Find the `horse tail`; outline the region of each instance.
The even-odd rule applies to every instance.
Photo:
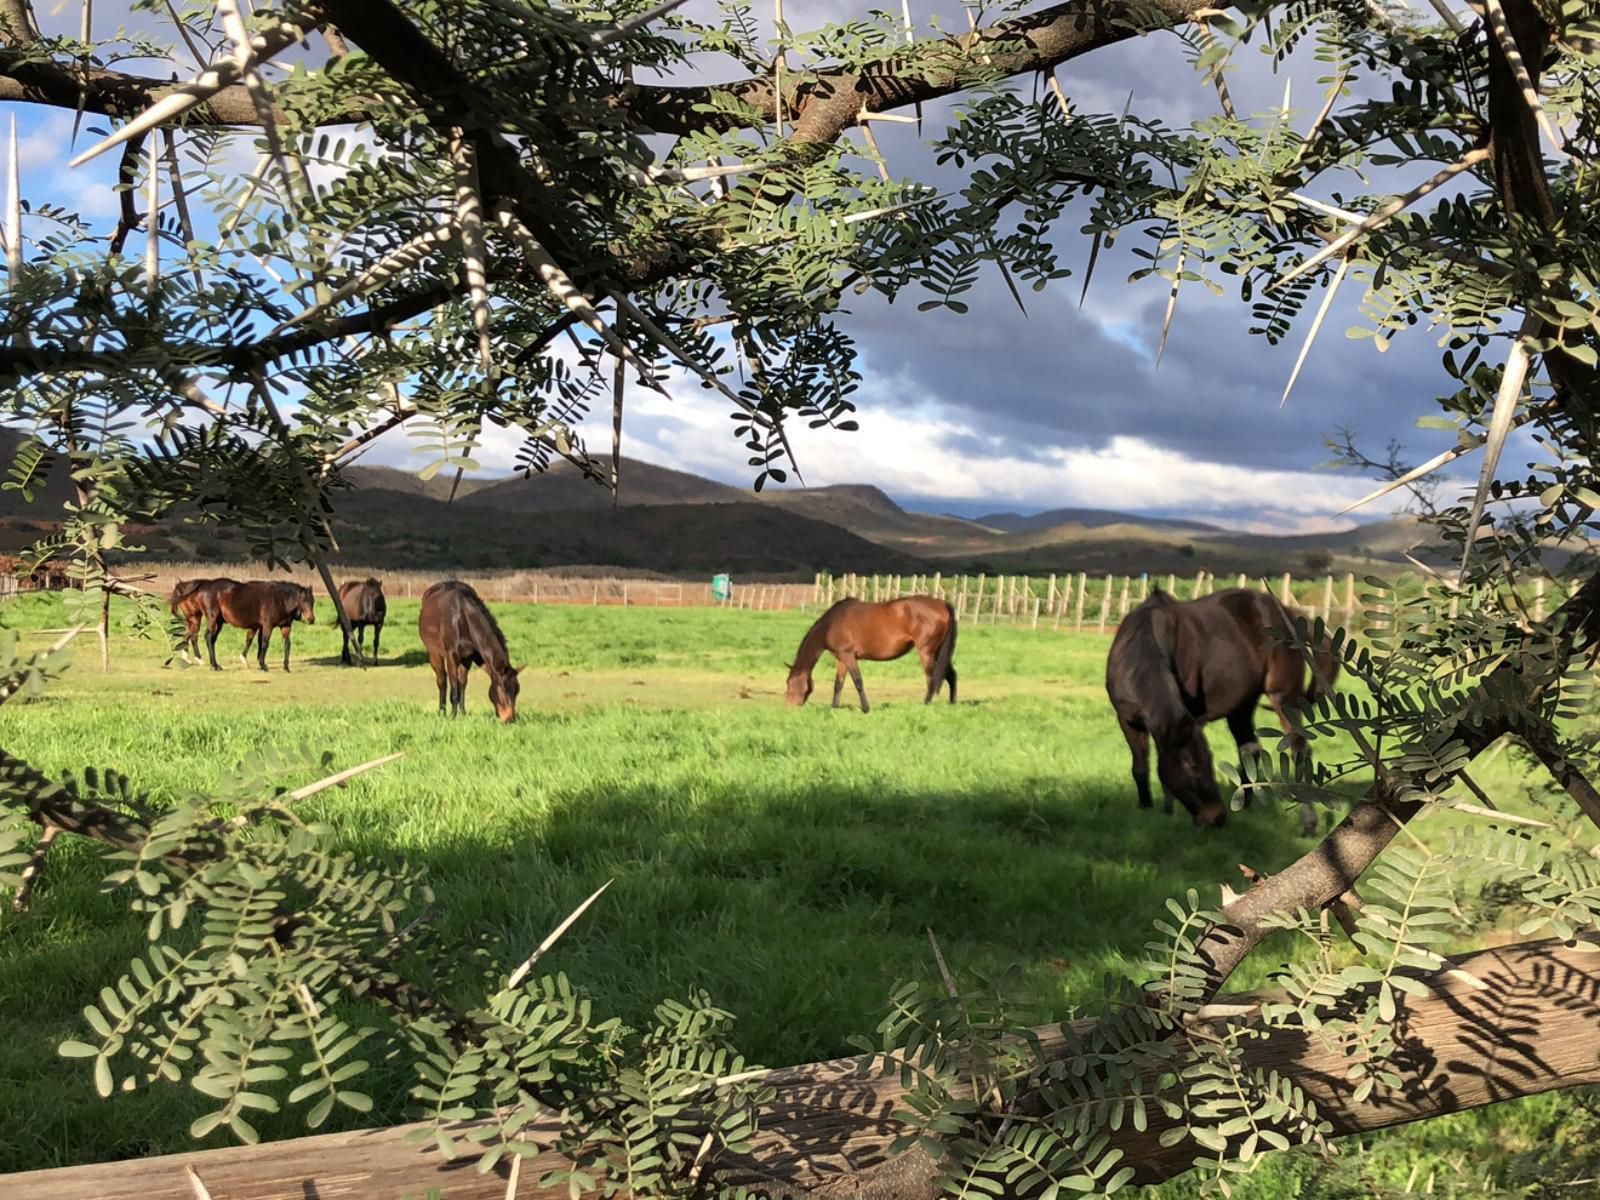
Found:
[[[1136,679],[1134,689],[1147,726],[1159,747],[1187,742],[1193,733],[1194,719],[1185,702],[1179,682],[1177,611],[1170,607],[1163,606],[1148,612],[1146,631],[1157,653],[1133,654],[1132,672]]]
[[[174,588],[169,597],[169,612],[173,615],[177,615],[180,603],[189,598],[200,586],[202,581],[198,580],[184,581],[179,579],[175,584]]]
[[[948,619],[947,629],[936,656],[930,679],[931,688],[935,691],[942,685],[951,672],[951,665],[957,637],[957,620],[955,610],[949,603],[945,602]]]

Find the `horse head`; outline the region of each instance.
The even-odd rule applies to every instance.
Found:
[[[805,704],[813,690],[813,681],[811,672],[803,672],[796,669],[792,662],[788,667],[789,673],[787,682],[786,699],[789,706],[800,706]]]
[[[1202,726],[1187,717],[1178,730],[1156,734],[1159,779],[1164,789],[1183,804],[1198,826],[1216,828],[1225,825],[1227,810],[1216,784],[1212,757]]]
[[[513,723],[516,718],[516,702],[520,687],[518,679],[520,668],[507,666],[497,671],[490,667],[490,680],[489,697],[498,718],[504,724]]]
[[[315,597],[311,588],[304,585],[297,585],[298,614],[300,619],[307,624],[315,624]]]

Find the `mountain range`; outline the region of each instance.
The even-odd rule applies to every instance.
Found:
[[[1000,511],[975,519],[907,510],[876,486],[862,484],[752,491],[627,458],[621,464],[618,506],[613,511],[610,493],[563,462],[533,477],[463,479],[450,502],[451,479],[445,473],[425,481],[407,471],[359,464],[345,470],[335,502],[342,563],[399,569],[582,568],[691,577],[727,570],[747,579],[807,578],[815,570],[864,573],[1057,572],[1268,574],[1358,570],[1370,563],[1402,563],[1407,552],[1426,553],[1425,531],[1407,517],[1330,534],[1275,536],[1241,533],[1201,522],[1067,507],[1031,515]],[[247,547],[224,525],[170,517],[128,532],[154,558],[228,560],[245,557]],[[52,528],[71,489],[59,467],[30,505],[15,491],[0,491],[0,552],[22,548]],[[8,468],[19,438],[0,428],[0,468]]]

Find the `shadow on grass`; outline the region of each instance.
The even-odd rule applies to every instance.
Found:
[[[442,943],[484,937],[504,970],[514,965],[593,889],[614,879],[608,895],[546,957],[541,970],[564,971],[594,997],[596,1011],[643,1026],[656,1002],[701,988],[739,1017],[735,1040],[750,1060],[781,1066],[846,1055],[852,1034],[871,1034],[897,981],[933,977],[927,930],[933,929],[954,972],[968,981],[1019,965],[1011,996],[1037,1020],[1059,1019],[1098,996],[1103,973],[1135,968],[1165,898],[1195,887],[1208,905],[1241,864],[1277,871],[1309,844],[1293,835],[1294,814],[1259,804],[1216,832],[1136,805],[1132,789],[1038,776],[1009,778],[1004,790],[914,791],[875,779],[810,783],[804,761],[777,762],[772,786],[757,796],[713,776],[685,789],[646,782],[622,789],[573,789],[488,832],[468,827],[407,857],[433,880]],[[0,1055],[0,1101],[20,1117],[0,1171],[193,1148],[185,1130],[208,1104],[187,1088],[164,1087],[97,1105],[84,1064],[56,1057],[55,1044],[82,1033],[75,1014],[143,948],[142,924],[122,909],[123,898],[94,895],[99,864],[54,862],[33,914],[6,932],[0,989],[13,1031]],[[398,1062],[388,1062],[365,1079],[377,1111],[324,1131],[400,1121],[411,1078]],[[394,861],[393,832],[353,816],[336,822],[342,847],[376,859]],[[304,1133],[299,1110],[261,1119],[261,1134],[270,1140]],[[59,906],[85,927],[65,943],[42,927]],[[353,1024],[375,1016],[348,1005]],[[847,1079],[836,1100],[851,1104]]]

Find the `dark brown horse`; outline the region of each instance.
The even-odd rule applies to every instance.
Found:
[[[364,654],[363,642],[366,628],[370,626],[373,630],[373,661],[377,662],[382,628],[386,618],[386,602],[381,581],[372,578],[361,581],[349,581],[339,586],[339,599],[350,628],[354,632],[358,654]],[[352,662],[350,651],[350,636],[347,631],[343,636],[342,663],[349,666]]]
[[[1295,616],[1267,592],[1233,588],[1182,603],[1158,589],[1120,624],[1107,659],[1106,689],[1132,753],[1132,772],[1141,807],[1152,807],[1148,778],[1148,743],[1154,737],[1166,812],[1171,813],[1174,794],[1201,825],[1222,826],[1226,811],[1214,777],[1212,759],[1203,728],[1206,721],[1225,717],[1242,758],[1259,752],[1254,722],[1258,703],[1264,695],[1280,720],[1295,754],[1307,748],[1294,716],[1304,698],[1315,699],[1321,688],[1331,687],[1338,665],[1324,642],[1317,650],[1310,690],[1306,689],[1306,660],[1293,644]]]
[[[932,701],[945,681],[949,683],[949,702],[955,704],[957,677],[952,661],[957,632],[955,612],[947,602],[930,596],[915,596],[883,602],[863,602],[850,597],[837,602],[820,616],[802,639],[787,680],[787,700],[790,705],[804,705],[813,690],[812,673],[823,651],[833,653],[837,664],[832,706],[838,709],[846,672],[853,679],[863,713],[870,711],[857,661],[884,661],[897,659],[915,647],[927,678],[926,704]]]
[[[290,582],[247,581],[222,590],[218,594],[217,612],[210,622],[206,636],[211,668],[219,670],[215,654],[215,642],[224,623],[247,631],[241,660],[245,662],[252,639],[257,639],[257,658],[259,669],[266,671],[266,652],[272,629],[281,629],[284,652],[284,671],[290,671],[291,625],[297,618],[310,625],[315,622],[314,595],[310,587]]]
[[[511,666],[503,633],[477,593],[467,584],[452,580],[434,584],[424,592],[418,620],[418,631],[434,671],[439,691],[439,711],[443,715],[448,687],[451,716],[465,712],[465,694],[468,672],[473,665],[482,665],[490,677],[489,698],[501,723],[515,721],[519,669]]]
[[[218,615],[218,597],[221,592],[236,585],[237,581],[226,578],[178,580],[169,598],[169,607],[172,614],[182,618],[185,628],[185,636],[178,646],[186,661],[200,662],[199,633],[203,622],[208,626]]]

